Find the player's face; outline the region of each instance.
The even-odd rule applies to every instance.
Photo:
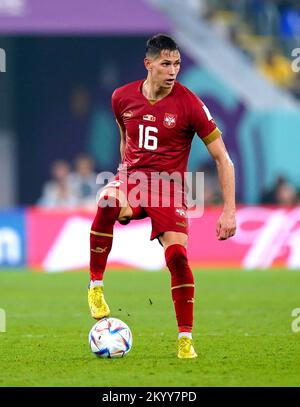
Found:
[[[164,88],[172,88],[174,84],[180,68],[181,59],[180,58],[180,52],[176,51],[163,50],[159,56],[153,59],[149,59],[146,65],[147,69],[151,76],[151,78],[159,87]]]

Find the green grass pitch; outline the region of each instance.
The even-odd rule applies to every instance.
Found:
[[[0,333],[0,386],[212,386],[300,386],[300,333],[292,333],[292,309],[300,307],[300,273],[287,270],[259,271],[194,270],[196,286],[194,340],[198,356],[196,360],[179,360],[176,355],[177,335],[176,323],[170,293],[168,272],[117,271],[107,270],[105,280],[106,298],[111,307],[112,315],[127,322],[133,331],[133,348],[123,359],[98,359],[90,352],[87,339],[89,330],[95,322],[89,316],[87,301],[88,272],[79,272],[50,274],[33,272],[11,271],[0,272],[0,307],[6,311],[6,333]]]

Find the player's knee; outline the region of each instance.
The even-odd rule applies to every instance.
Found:
[[[117,199],[120,204],[121,207],[124,208],[128,205],[126,197],[123,191],[122,191],[118,188],[113,187],[110,187],[103,189],[101,193],[99,198],[99,202],[104,199],[105,200],[107,200],[107,198],[113,198]]]
[[[179,244],[175,244],[168,247],[165,252],[166,262],[171,274],[172,278],[172,286],[176,286],[182,284],[194,284],[194,279],[192,271],[188,263],[187,255],[185,247]]]
[[[119,200],[116,196],[110,195],[109,196],[108,194],[101,197],[98,202],[98,206],[99,210],[100,208],[104,210],[115,208],[121,209],[121,205]]]
[[[115,197],[111,196],[104,196],[102,197],[101,197],[98,203],[98,209],[92,227],[92,229],[103,223],[107,224],[112,223],[114,223],[118,218],[121,209],[119,200]]]
[[[188,239],[186,233],[172,232],[169,231],[162,234],[159,238],[160,243],[162,244],[165,249],[170,246],[178,244],[179,245],[181,245],[186,248],[187,246],[187,241]]]

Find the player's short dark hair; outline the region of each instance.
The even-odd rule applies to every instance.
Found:
[[[148,39],[146,46],[146,56],[155,57],[159,55],[160,55],[161,51],[164,50],[175,51],[179,51],[179,48],[177,44],[174,39],[170,36],[163,34],[157,34],[152,37]]]

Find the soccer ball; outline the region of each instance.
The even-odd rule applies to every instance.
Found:
[[[104,358],[118,358],[122,357],[130,351],[132,344],[132,334],[130,329],[124,322],[119,319],[115,318],[103,318],[96,323],[91,329],[89,335],[89,343],[91,350],[97,357]]]

